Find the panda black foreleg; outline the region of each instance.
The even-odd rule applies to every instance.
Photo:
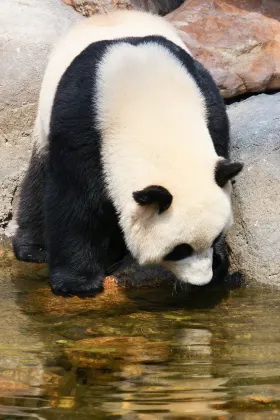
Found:
[[[13,238],[13,247],[16,258],[23,261],[42,263],[47,261],[47,256],[44,239],[44,225],[43,204],[43,200],[45,181],[45,156],[34,147],[27,172],[23,181],[20,194],[18,212],[16,220],[18,226],[14,237]]]
[[[213,282],[221,284],[221,283],[225,281],[227,275],[229,270],[229,262],[228,253],[225,236],[221,236],[219,240],[215,243],[213,253]]]
[[[49,259],[50,281],[52,290],[56,295],[71,296],[77,295],[81,297],[94,296],[103,290],[104,271],[102,266],[100,254],[100,247],[102,244],[96,242],[96,233],[99,228],[99,219],[95,216],[95,212],[91,205],[87,196],[74,189],[73,185],[69,184],[63,184],[57,179],[48,179],[46,192],[45,203],[46,233]]]

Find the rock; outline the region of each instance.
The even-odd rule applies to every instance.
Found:
[[[149,11],[156,14],[165,15],[170,12],[174,10],[181,5],[183,0],[104,0],[62,0],[62,2],[74,8],[78,12],[87,17],[95,14],[102,13],[106,13],[112,10],[123,10],[121,9],[128,10],[132,9]]]
[[[81,340],[76,342],[73,346],[65,349],[65,354],[72,365],[81,367],[106,368],[116,360],[123,361],[122,365],[126,365],[130,363],[154,363],[165,362],[168,358],[170,352],[167,344],[159,342],[153,342],[141,336],[137,337],[124,337],[99,337]]]
[[[25,311],[28,313],[47,316],[53,319],[64,316],[67,316],[68,318],[80,316],[87,313],[97,313],[102,310],[105,315],[115,310],[119,313],[129,313],[135,310],[135,304],[129,301],[124,291],[121,287],[117,288],[111,287],[107,288],[105,283],[105,291],[98,296],[98,299],[87,298],[83,299],[76,297],[65,299],[64,297],[56,296],[52,293],[49,286],[43,288],[32,290],[29,293],[25,303]],[[110,283],[109,279],[106,284]]]
[[[171,293],[173,285],[169,273],[163,272],[162,277],[158,277],[158,273],[156,269],[146,269],[132,267],[131,271],[128,271],[118,277],[110,276],[106,277],[104,283],[104,292],[98,295],[98,299],[73,297],[67,299],[53,294],[49,285],[35,289],[30,290],[25,301],[25,312],[37,315],[43,315],[55,319],[59,317],[67,316],[69,320],[88,313],[94,314],[102,311],[104,315],[117,311],[118,315],[131,313],[135,311],[137,306],[129,293],[130,289],[142,290],[143,294],[152,289],[160,289],[162,293],[162,299]],[[25,272],[21,273],[25,278],[37,275],[39,278],[48,279],[47,269],[43,268],[42,272],[38,271],[40,264],[24,263]],[[5,252],[3,259],[4,262],[6,258],[14,265],[17,263],[11,257],[7,257]],[[0,265],[1,263],[1,254],[0,256]]]
[[[12,380],[8,380],[4,377],[0,377],[0,393],[2,397],[5,396],[12,396],[25,394],[23,395],[28,395],[30,394],[30,390],[31,388],[27,385],[23,383],[14,381]]]
[[[260,13],[268,17],[275,19],[280,20],[280,4],[278,0],[225,0],[226,3],[230,4],[239,8],[241,8],[250,12],[255,12]]]
[[[31,148],[31,134],[35,116],[36,106],[41,81],[47,58],[52,45],[60,34],[73,22],[81,18],[71,10],[57,1],[49,0],[27,0],[23,2],[19,0],[2,0],[0,17],[1,35],[0,60],[1,64],[0,133],[1,162],[0,169],[0,234],[7,225],[12,216],[14,196],[25,171]]]
[[[79,13],[80,13],[84,16],[88,17],[95,14],[102,13],[108,13],[108,12],[116,9],[121,10],[130,10],[134,8],[131,1],[129,0],[91,0],[87,1],[83,0],[62,0],[63,3],[70,6]]]
[[[260,0],[192,0],[186,2],[166,18],[178,28],[187,46],[195,57],[205,65],[214,77],[224,97],[228,98],[250,92],[263,92],[269,90],[279,89],[280,85],[280,22],[275,19],[280,19],[280,8],[278,2],[270,2],[271,8],[263,6]],[[260,12],[272,15],[274,19],[264,16]]]
[[[239,270],[249,279],[269,284],[280,284],[280,230],[279,226],[280,216],[280,196],[279,192],[280,180],[280,120],[279,116],[280,102],[280,93],[272,95],[263,94],[229,106],[228,110],[231,123],[232,137],[232,159],[239,159],[245,163],[244,171],[239,177],[235,186],[235,226],[229,234],[229,243],[232,250],[232,268]]]

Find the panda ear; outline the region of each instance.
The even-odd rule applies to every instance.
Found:
[[[144,206],[154,204],[158,204],[158,213],[160,214],[167,210],[170,206],[172,202],[173,197],[167,189],[161,186],[152,185],[147,187],[140,191],[133,192],[133,198],[140,206]]]
[[[221,188],[225,186],[227,182],[236,176],[240,173],[243,167],[243,163],[239,162],[231,162],[227,159],[223,159],[218,162],[215,169],[215,180],[218,186],[222,187]]]

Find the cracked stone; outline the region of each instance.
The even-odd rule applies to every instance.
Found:
[[[81,18],[77,13],[56,1],[50,0],[27,0],[23,2],[19,0],[1,0],[0,26],[3,37],[1,47],[1,55],[0,60],[1,64],[0,133],[1,162],[0,169],[0,234],[3,233],[11,217],[15,202],[14,194],[23,176],[30,153],[32,144],[31,137],[40,85],[46,63],[47,57],[53,44],[60,34],[73,22]]]
[[[179,8],[168,15],[167,19],[176,26],[193,55],[206,66],[213,76],[217,83],[223,96],[227,98],[236,96],[250,92],[262,92],[280,88],[280,6],[278,1],[265,2],[260,0],[189,0],[182,4]]]
[[[280,177],[280,120],[279,116],[280,102],[280,93],[272,95],[259,95],[229,106],[228,111],[231,123],[232,145],[231,158],[245,162],[244,169],[236,181],[234,203],[235,209],[235,224],[228,237],[229,243],[232,250],[231,261],[233,270],[241,270],[247,279],[273,285],[280,284],[280,238],[279,219],[280,197],[279,193]]]

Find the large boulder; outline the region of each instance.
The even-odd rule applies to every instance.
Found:
[[[176,10],[168,15],[167,19],[176,26],[181,33],[186,44],[195,57],[205,65],[214,77],[223,95],[227,98],[250,92],[263,92],[269,90],[279,89],[280,85],[280,22],[276,19],[280,19],[280,11],[279,2],[262,2],[258,0],[188,0]],[[266,16],[273,16],[273,19]],[[261,4],[266,3],[266,7]]]
[[[60,34],[73,22],[81,18],[79,15],[57,1],[49,0],[12,0],[2,0],[0,17],[1,37],[0,57],[1,75],[0,118],[0,146],[1,150],[0,179],[0,234],[6,228],[11,217],[15,192],[23,176],[30,153],[32,128],[35,116],[37,100],[41,81],[51,47]]]
[[[232,250],[231,257],[232,268],[241,271],[247,279],[258,281],[269,284],[280,284],[280,119],[279,115],[280,107],[280,93],[272,95],[259,95],[229,106],[228,111],[231,123],[232,139],[232,158],[243,161],[245,165],[244,171],[239,177],[235,187],[235,226],[229,234],[229,243]]]

